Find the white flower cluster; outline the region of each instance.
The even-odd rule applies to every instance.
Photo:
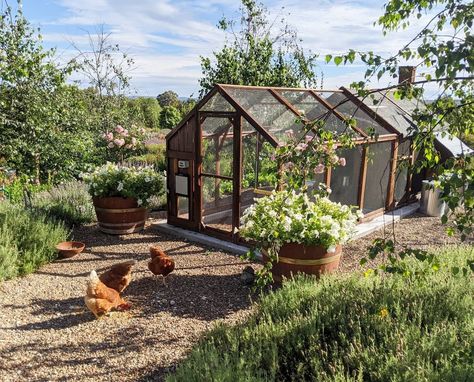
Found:
[[[131,197],[137,199],[137,203],[144,206],[149,205],[154,196],[161,195],[165,192],[165,177],[163,173],[158,173],[151,167],[143,167],[123,166],[111,163],[105,165],[97,168],[92,172],[80,175],[88,186],[89,192],[93,197],[103,197],[112,196]]]
[[[336,245],[344,243],[351,237],[360,214],[348,206],[333,202],[325,197],[318,197],[314,200],[310,200],[306,194],[299,194],[294,191],[274,191],[271,195],[256,200],[255,204],[248,208],[244,213],[241,226],[239,230],[241,235],[248,240],[280,246],[286,243],[300,243],[308,245],[322,245],[330,252],[335,252]]]

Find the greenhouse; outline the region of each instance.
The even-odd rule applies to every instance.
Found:
[[[326,90],[228,85],[216,85],[166,138],[168,165],[168,223],[236,242],[240,241],[238,230],[243,212],[258,198],[268,194],[278,186],[278,169],[274,157],[275,147],[284,144],[290,130],[296,136],[306,134],[303,121],[324,120],[324,128],[339,133],[352,129],[355,148],[340,148],[339,156],[346,159],[346,166],[326,169],[324,174],[315,175],[309,183],[315,184],[324,183],[332,189],[331,199],[343,204],[359,206],[367,220],[408,201],[418,188],[402,162],[414,160],[406,134],[367,104],[363,102],[347,89]],[[394,110],[400,111],[393,101],[386,101],[385,109],[389,102]],[[356,124],[352,128],[347,122],[348,118],[356,120]]]

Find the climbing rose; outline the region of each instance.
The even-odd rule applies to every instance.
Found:
[[[339,165],[344,167],[346,164],[346,159],[344,158],[339,158]]]
[[[320,174],[324,173],[325,169],[325,166],[323,164],[319,164],[315,167],[314,172],[316,174]]]

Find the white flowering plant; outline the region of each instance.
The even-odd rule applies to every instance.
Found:
[[[265,247],[277,245],[281,247],[285,243],[298,243],[308,245],[317,245],[322,246],[330,252],[334,252],[337,245],[345,243],[353,233],[357,220],[360,216],[358,212],[348,206],[333,202],[326,197],[316,196],[315,200],[311,200],[306,193],[298,193],[294,191],[284,190],[282,191],[275,191],[270,195],[259,199],[245,211],[242,220],[242,224],[239,231],[242,237],[260,243]]]
[[[283,244],[294,243],[323,246],[330,253],[335,252],[337,245],[347,242],[353,235],[358,218],[362,215],[352,207],[333,202],[324,196],[316,195],[311,200],[307,193],[298,193],[293,190],[285,190],[281,191],[274,191],[271,195],[260,198],[244,212],[241,226],[239,230],[241,236],[247,240],[255,242],[257,249],[265,250],[270,260],[259,274],[260,280],[256,281],[266,284],[269,280],[272,263],[278,261],[278,253]],[[248,254],[253,257],[253,252]]]
[[[109,197],[114,196],[135,198],[139,206],[147,206],[152,202],[152,197],[156,196],[163,195],[165,191],[165,177],[163,173],[156,172],[152,167],[140,167],[124,166],[111,163],[107,163],[106,165],[99,167],[88,173],[81,176],[88,186],[89,192],[92,197]]]

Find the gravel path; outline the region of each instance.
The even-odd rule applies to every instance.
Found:
[[[247,264],[235,256],[160,234],[151,226],[142,233],[119,237],[104,235],[91,226],[74,231],[74,237],[87,243],[85,252],[74,258],[57,261],[41,268],[36,273],[0,284],[0,381],[45,381],[49,380],[100,381],[134,381],[159,380],[182,359],[203,333],[218,321],[234,322],[243,318],[251,311],[250,290],[240,282],[240,273]],[[84,309],[83,298],[87,276],[91,269],[102,271],[115,263],[127,259],[135,259],[139,261],[134,270],[134,279],[124,293],[124,297],[134,304],[130,312],[117,312],[101,320],[95,320],[92,314]],[[447,237],[437,219],[416,216],[404,220],[395,226],[398,240],[403,244],[425,247],[457,242],[457,239]],[[170,286],[166,288],[157,283],[147,268],[148,246],[158,243],[176,260],[177,269],[168,279]],[[341,271],[349,271],[357,268],[360,257],[365,255],[366,248],[374,238],[381,236],[379,232],[345,245]]]

